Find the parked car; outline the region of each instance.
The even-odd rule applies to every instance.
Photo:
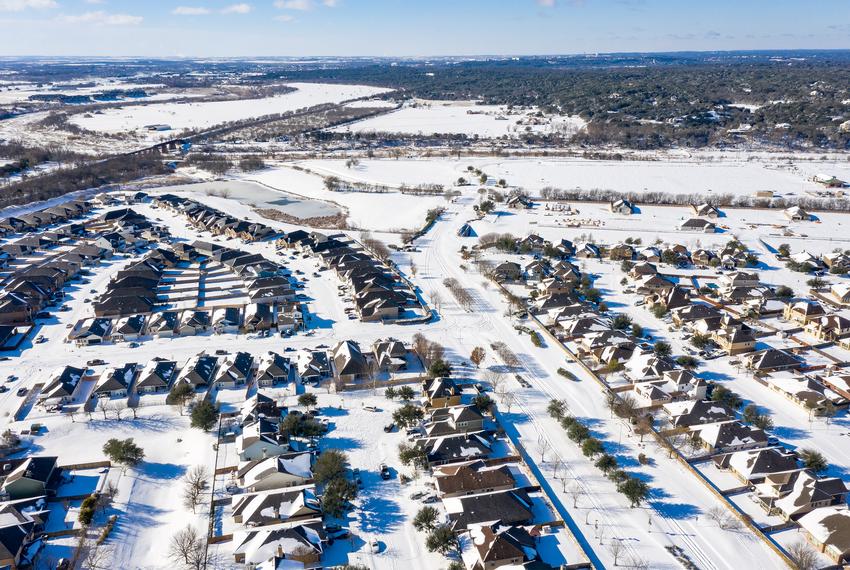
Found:
[[[134,341],[135,342],[130,342],[128,345],[129,348],[137,348],[139,345],[139,343]]]
[[[364,411],[377,412],[380,410],[375,406],[371,405],[368,405],[363,407]]]
[[[44,319],[49,318],[53,315],[48,311],[41,311],[36,314],[36,318],[39,318]]]
[[[18,376],[14,375],[9,375],[6,380],[8,382],[13,382],[18,380],[19,378]]]
[[[383,429],[385,433],[390,433],[394,431],[396,427],[395,423],[392,423],[385,425]]]
[[[48,340],[42,335],[38,335],[35,339],[35,343],[41,344],[42,343],[46,342]]]
[[[18,397],[22,397],[24,396],[28,393],[28,389],[24,387],[23,387],[19,389],[18,390],[16,393]]]
[[[102,359],[92,359],[94,360],[90,360],[87,362],[87,366],[95,366],[104,365],[107,363]]]
[[[9,391],[9,389],[8,387],[4,385],[0,385],[0,393],[4,393],[8,391]]]
[[[215,352],[216,355],[226,355],[228,354],[227,350],[221,349],[217,349]]]
[[[384,480],[388,480],[392,478],[392,474],[389,468],[386,464],[382,463],[379,468],[381,478]]]
[[[425,491],[418,491],[411,494],[410,497],[411,500],[417,500],[424,497],[429,494]]]

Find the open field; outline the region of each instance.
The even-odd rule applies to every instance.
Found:
[[[155,104],[123,109],[111,109],[97,115],[73,117],[72,122],[85,129],[108,133],[132,133],[137,136],[139,141],[150,142],[160,139],[162,132],[146,133],[145,125],[168,125],[173,133],[189,129],[202,129],[221,123],[285,112],[324,103],[333,103],[373,95],[385,90],[363,86],[304,84],[291,84],[297,91],[273,97],[235,101],[163,104]]]
[[[541,119],[531,118],[535,111],[508,110],[505,106],[481,105],[471,101],[418,101],[397,111],[351,124],[330,129],[339,132],[364,133],[392,133],[425,135],[440,134],[461,134],[473,137],[489,138],[508,137],[518,137],[525,133],[548,134],[572,134],[583,128],[585,122],[579,118],[558,116]]]

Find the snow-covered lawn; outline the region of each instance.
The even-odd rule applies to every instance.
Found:
[[[145,451],[144,461],[136,468],[127,470],[122,475],[120,467],[113,467],[109,477],[119,489],[109,513],[119,516],[107,546],[112,552],[113,567],[131,570],[149,570],[171,568],[165,555],[171,535],[186,524],[192,524],[200,528],[204,526],[202,514],[194,515],[182,506],[180,479],[192,465],[212,466],[215,453],[212,446],[214,440],[213,435],[189,428],[189,417],[178,415],[174,408],[165,406],[142,407],[136,420],[127,411],[119,421],[111,413],[105,421],[101,412],[94,412],[90,419],[79,413],[74,420],[55,414],[39,417],[39,422],[45,426],[45,433],[32,437],[32,449],[40,455],[58,455],[60,465],[105,460],[101,447],[110,438],[133,438]],[[91,486],[90,473],[86,472],[67,490]],[[30,420],[9,426],[16,431],[29,426]]]

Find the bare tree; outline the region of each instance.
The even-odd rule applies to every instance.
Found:
[[[127,407],[131,411],[133,419],[137,419],[138,410],[144,406],[142,402],[141,398],[135,398],[131,400],[128,400]]]
[[[123,402],[119,401],[115,401],[110,404],[109,408],[114,414],[116,419],[120,421],[122,418],[122,414],[124,410],[128,407]]]
[[[615,538],[608,544],[608,550],[613,558],[613,565],[618,567],[618,560],[624,549],[624,546],[620,538]]]
[[[554,478],[559,480],[559,475],[562,469],[565,469],[566,465],[563,460],[558,456],[556,456],[552,469]]]
[[[80,567],[89,570],[109,570],[113,567],[111,563],[111,549],[109,546],[99,545],[93,540],[85,540],[80,546],[79,555],[78,559],[81,561]]]
[[[814,570],[817,566],[818,556],[815,550],[810,547],[804,540],[798,540],[789,546],[787,551],[789,556],[798,570]]]
[[[184,506],[189,509],[194,513],[197,506],[203,502],[203,493],[207,486],[207,482],[210,477],[208,469],[202,465],[196,465],[189,470],[184,477],[184,490],[183,494]]]
[[[541,463],[545,463],[545,459],[546,453],[550,450],[552,446],[548,439],[541,437],[538,441],[537,447],[541,457]]]
[[[501,393],[506,380],[506,375],[498,370],[488,369],[484,374],[485,381],[490,384],[492,391],[497,394]]]
[[[429,293],[429,299],[430,303],[434,309],[438,311],[441,310],[442,304],[442,299],[438,291],[435,290]]]
[[[722,523],[725,518],[727,514],[725,509],[719,506],[715,506],[710,509],[706,513],[709,519],[714,522],[719,526],[722,526]]]
[[[172,561],[180,567],[189,570],[200,570],[204,565],[206,545],[198,530],[189,523],[172,537],[169,545],[168,556]]]
[[[511,408],[512,410],[513,405],[517,403],[517,399],[516,395],[512,392],[505,392],[502,396],[501,401],[504,406],[507,413],[511,413]]]
[[[109,400],[105,397],[99,397],[96,405],[97,409],[103,413],[103,419],[106,420],[107,418],[107,413],[110,408]]]
[[[649,563],[638,554],[634,553],[628,557],[626,561],[625,566],[631,570],[649,570]]]
[[[572,498],[573,508],[577,508],[577,503],[579,499],[583,496],[584,492],[580,485],[574,481],[567,490],[567,494]]]
[[[75,423],[75,416],[77,412],[77,408],[73,406],[71,406],[63,408],[63,415],[64,415],[70,419],[72,423]]]

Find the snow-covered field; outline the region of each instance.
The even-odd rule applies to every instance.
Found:
[[[349,214],[348,220],[351,226],[378,231],[408,230],[420,228],[425,222],[425,217],[428,210],[445,204],[445,200],[440,196],[417,196],[394,193],[387,194],[352,192],[335,192],[327,190],[321,176],[283,166],[278,168],[272,168],[256,173],[245,175],[244,179],[258,182],[271,188],[281,190],[308,198],[333,202],[345,208]]]
[[[783,196],[800,196],[807,192],[823,191],[823,187],[810,179],[818,173],[827,172],[845,180],[850,178],[850,164],[835,159],[793,162],[749,160],[731,154],[711,161],[662,156],[656,161],[611,161],[574,158],[472,158],[450,159],[431,158],[390,160],[364,159],[354,168],[347,168],[344,160],[310,160],[301,162],[306,167],[347,180],[394,186],[436,183],[452,186],[460,176],[472,181],[476,177],[467,171],[468,165],[478,168],[488,175],[492,183],[504,178],[508,184],[535,193],[547,186],[565,189],[597,189],[624,192],[662,192],[674,194],[730,194],[752,196],[758,191],[770,191]]]
[[[385,91],[378,88],[352,85],[293,83],[297,91],[272,97],[234,101],[169,103],[155,104],[119,109],[110,109],[102,113],[88,116],[74,116],[72,122],[85,129],[108,133],[133,132],[153,141],[158,140],[162,132],[148,133],[143,130],[146,125],[159,124],[169,125],[172,132],[209,127],[220,123],[285,112],[322,103],[331,103],[373,95]]]
[[[40,84],[24,82],[18,82],[0,81],[0,105],[8,105],[25,101],[34,95],[89,95],[111,90],[144,89],[151,94],[145,100],[152,100],[172,98],[178,95],[189,97],[202,96],[206,90],[170,90],[161,83],[140,82],[136,83],[122,79],[103,78],[93,77],[91,81],[73,81],[51,84]]]
[[[408,103],[397,111],[331,129],[340,132],[369,133],[380,132],[427,135],[436,134],[461,134],[485,138],[514,137],[527,132],[541,134],[573,134],[585,126],[585,122],[577,117],[548,116],[539,120],[529,117],[533,112],[511,111],[506,106],[488,105],[479,105],[472,101],[428,101],[418,100],[412,104]]]

